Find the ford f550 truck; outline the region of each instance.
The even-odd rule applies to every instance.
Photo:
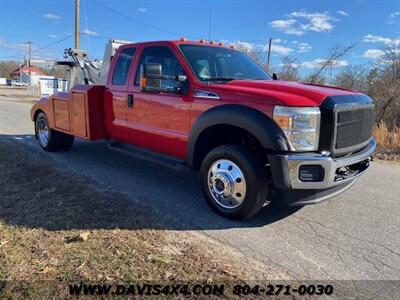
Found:
[[[127,44],[120,47],[112,59],[106,85],[77,85],[69,93],[59,93],[39,100],[32,108],[31,115],[40,146],[47,151],[67,150],[71,147],[76,137],[92,141],[102,139],[108,140],[112,148],[176,167],[199,170],[202,190],[211,208],[221,215],[233,219],[247,218],[257,213],[267,201],[279,201],[292,205],[302,205],[316,203],[339,194],[349,188],[368,168],[376,146],[375,140],[371,137],[374,117],[374,104],[371,98],[361,93],[319,85],[280,81],[276,77],[272,78],[243,53],[219,44],[181,40]]]

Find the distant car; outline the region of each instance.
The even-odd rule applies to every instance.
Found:
[[[11,83],[12,86],[22,87],[26,87],[29,85],[26,83],[14,80],[12,80]]]

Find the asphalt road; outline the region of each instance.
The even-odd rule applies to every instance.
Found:
[[[217,216],[210,210],[202,197],[195,173],[175,171],[162,166],[109,150],[105,141],[93,143],[78,141],[70,151],[59,153],[46,153],[40,149],[33,135],[33,127],[28,115],[31,104],[8,100],[0,97],[0,138],[10,139],[31,151],[33,155],[38,155],[47,160],[53,160],[60,167],[79,176],[86,176],[98,183],[100,188],[108,190],[117,190],[125,193],[135,202],[145,203],[151,209],[170,220],[166,229],[198,232],[216,241],[227,245],[260,262],[286,272],[291,278],[321,280],[400,280],[400,165],[379,162],[375,162],[366,175],[361,178],[350,190],[334,199],[312,206],[307,206],[300,209],[282,210],[267,207],[251,220],[239,222],[230,221]]]

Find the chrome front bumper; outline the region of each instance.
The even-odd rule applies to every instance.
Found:
[[[290,188],[295,189],[325,189],[337,186],[353,180],[365,172],[367,168],[351,177],[339,180],[337,178],[337,170],[340,168],[350,166],[365,161],[370,160],[375,151],[377,145],[375,140],[372,138],[367,146],[359,152],[353,155],[348,157],[334,158],[320,154],[318,155],[314,153],[306,154],[301,154],[285,155],[284,160],[287,164],[289,174],[288,175],[290,182]],[[304,182],[299,179],[299,170],[302,165],[320,165],[324,171],[324,177],[322,181],[316,182]]]
[[[369,165],[369,161],[374,153],[377,145],[375,140],[372,137],[367,146],[358,152],[350,156],[335,158],[319,153],[284,154],[280,155],[272,154],[268,156],[271,167],[272,178],[275,187],[279,189],[290,190],[323,190],[336,187],[350,182],[357,178],[367,170]],[[316,165],[323,169],[323,179],[316,181],[301,181],[299,175],[300,167],[304,167]],[[358,172],[354,172],[351,176],[338,177],[338,169],[349,166],[355,168],[360,167]]]

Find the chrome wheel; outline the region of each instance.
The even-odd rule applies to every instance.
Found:
[[[39,143],[44,147],[46,147],[48,145],[49,141],[49,128],[47,122],[47,121],[44,116],[39,116],[37,123],[37,132]]]
[[[236,164],[229,160],[225,159],[221,159],[214,162],[209,169],[208,174],[208,185],[209,191],[213,198],[217,203],[217,204],[226,209],[233,209],[239,207],[244,201],[246,194],[246,182],[242,171]]]

